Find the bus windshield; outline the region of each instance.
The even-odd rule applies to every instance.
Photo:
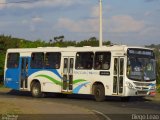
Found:
[[[155,72],[156,63],[153,52],[152,51],[144,50],[138,50],[137,49],[130,51],[128,49],[128,53],[127,70],[127,77],[130,79],[140,81],[152,81],[156,79],[156,70]]]

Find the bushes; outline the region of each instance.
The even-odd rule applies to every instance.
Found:
[[[157,86],[157,92],[160,93],[160,84],[158,85]]]
[[[3,75],[0,75],[0,87],[3,86]]]

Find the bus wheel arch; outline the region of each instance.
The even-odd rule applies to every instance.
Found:
[[[35,79],[33,80],[32,81],[30,85],[30,88],[32,96],[37,98],[44,97],[44,94],[41,90],[41,84],[39,80]]]
[[[95,99],[97,102],[101,102],[105,100],[105,88],[103,84],[104,83],[99,82],[95,82],[92,87],[92,94],[93,94]]]

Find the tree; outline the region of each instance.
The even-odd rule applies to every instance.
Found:
[[[87,40],[84,40],[77,43],[76,45],[77,47],[88,46],[96,47],[99,46],[99,41],[96,37],[92,37]],[[103,45],[109,45],[112,43],[109,41],[105,41],[104,43],[103,41]]]
[[[54,41],[57,42],[63,42],[64,38],[63,34],[62,36],[54,37]]]

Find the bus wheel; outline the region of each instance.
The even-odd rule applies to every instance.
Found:
[[[41,86],[39,82],[37,82],[33,84],[31,90],[32,96],[37,98],[44,97],[44,95],[41,91]]]
[[[95,99],[97,102],[101,102],[105,100],[105,91],[103,85],[99,84],[97,85],[95,85],[94,91],[94,95]]]

